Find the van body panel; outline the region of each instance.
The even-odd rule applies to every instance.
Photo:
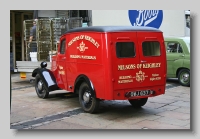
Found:
[[[89,27],[82,29],[80,28],[68,31],[61,37],[57,55],[52,57],[52,70],[56,78],[57,84],[61,88],[71,92],[75,92],[75,83],[80,75],[83,75],[89,79],[94,89],[97,98],[104,100],[114,100],[135,99],[149,97],[164,94],[166,81],[166,55],[162,33],[162,32],[156,29],[149,28],[133,27],[111,27]],[[128,97],[126,96],[128,92],[139,91],[145,91],[148,90],[154,91],[152,94],[132,97]],[[151,53],[145,52],[144,49],[154,51]],[[64,50],[62,41],[66,41],[64,45],[65,49]],[[143,46],[143,42],[147,42],[148,43]],[[149,45],[148,42],[155,42]],[[150,54],[157,54],[153,56]],[[150,49],[147,47],[153,47]],[[143,54],[147,54],[147,57]]]

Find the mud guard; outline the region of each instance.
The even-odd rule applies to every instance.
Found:
[[[96,92],[92,82],[87,76],[83,75],[79,75],[76,80],[74,84],[75,88],[77,86],[81,86],[79,85],[83,82],[81,81],[85,81],[88,85],[90,85],[91,88],[94,92],[96,95]]]
[[[50,92],[51,91],[60,90],[60,89],[57,84],[56,81],[56,79],[53,74],[52,71],[48,70],[50,69],[42,68],[39,68],[35,69],[32,73],[32,77],[36,77],[37,74],[39,74],[41,78],[42,79],[46,89]]]

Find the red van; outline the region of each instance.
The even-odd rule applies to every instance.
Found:
[[[93,26],[89,27],[86,27],[71,29],[61,36],[56,56],[52,56],[51,70],[46,69],[47,63],[42,61],[41,68],[38,68],[33,71],[32,76],[35,77],[35,87],[38,97],[46,99],[51,91],[62,89],[78,94],[80,104],[84,111],[90,113],[94,113],[98,111],[99,103],[102,100],[128,100],[133,107],[140,107],[146,104],[148,97],[152,97],[164,94],[165,92],[166,78],[166,54],[163,36],[163,33],[159,30],[154,28],[146,27],[120,26]]]

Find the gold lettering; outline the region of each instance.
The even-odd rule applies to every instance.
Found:
[[[68,44],[69,47],[72,43],[71,40]]]
[[[124,65],[118,65],[118,70],[123,70],[124,69]]]
[[[63,71],[59,71],[59,74],[64,75],[65,75],[65,72]]]
[[[84,37],[84,35],[80,35],[80,39],[83,39]]]
[[[81,58],[81,56],[79,55],[70,55],[70,58]]]
[[[160,67],[161,63],[160,63],[155,64],[158,65],[155,67]]]
[[[144,65],[143,63],[143,68],[156,68],[160,67],[161,63],[145,63]]]
[[[155,63],[152,63],[152,68],[155,68]]]
[[[95,41],[92,37],[91,41],[95,46]]]
[[[59,69],[61,69],[62,71],[63,67],[59,65]]]
[[[96,56],[82,56],[82,59],[92,59],[96,60]]]
[[[94,45],[98,48],[100,46],[96,41]]]
[[[161,77],[154,77],[150,78],[150,81],[159,80],[161,80]]]
[[[159,76],[159,74],[152,74],[152,76]]]
[[[90,42],[98,48],[100,46],[96,40],[89,36],[85,35],[79,35],[81,36],[77,36],[71,39],[71,41],[69,41],[68,46],[69,47],[70,46],[75,42],[81,39],[84,39]]]
[[[91,56],[77,55],[70,55],[70,58],[79,59],[89,59],[96,60],[96,56]]]
[[[146,64],[143,64],[143,68],[146,68]]]
[[[136,68],[135,64],[131,64],[127,65],[118,65],[118,70],[131,70]]]
[[[156,77],[156,80],[161,80],[161,77]]]
[[[133,77],[130,75],[126,76],[119,76],[119,79],[129,79]]]
[[[133,82],[133,79],[129,80],[118,80],[119,85],[120,84],[124,83],[128,83]]]
[[[137,64],[137,68],[140,69],[142,66],[142,64]]]
[[[89,36],[85,35],[85,40],[89,40]]]

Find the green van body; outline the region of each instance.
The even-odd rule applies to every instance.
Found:
[[[178,78],[179,83],[184,86],[190,86],[190,37],[166,37],[164,38],[165,42],[167,58],[167,78]]]

